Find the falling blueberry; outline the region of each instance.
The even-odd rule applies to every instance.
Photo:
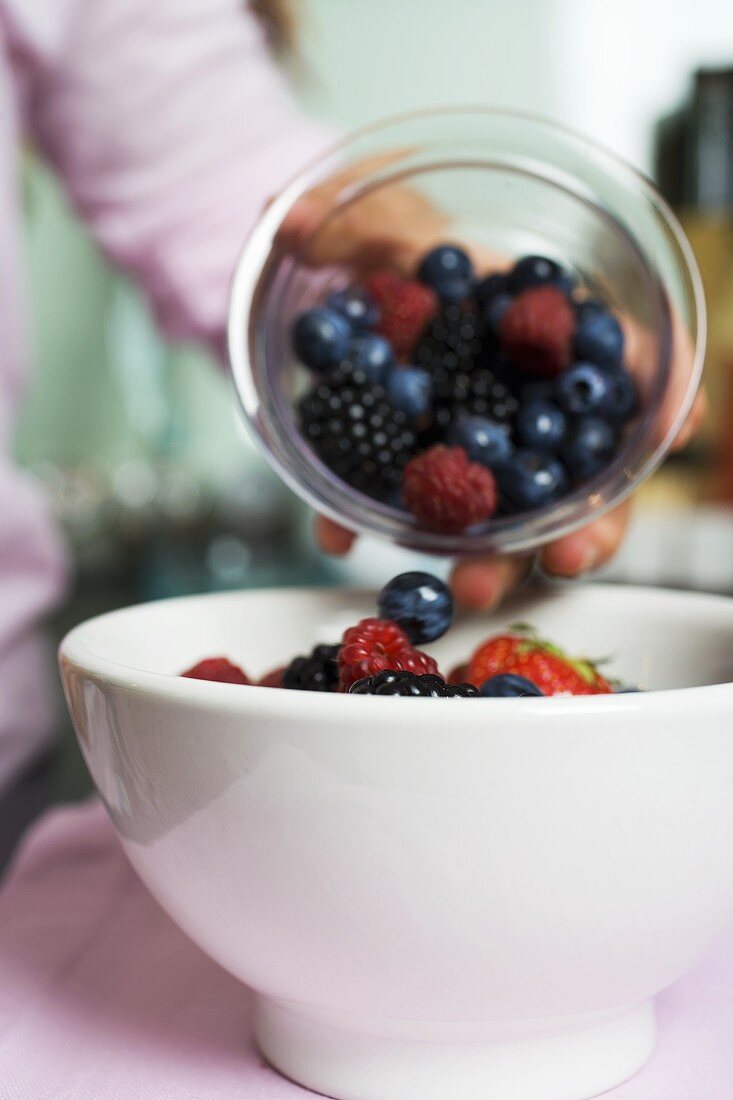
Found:
[[[379,618],[392,620],[402,627],[413,645],[423,644],[437,639],[447,632],[453,620],[453,600],[449,589],[440,579],[426,572],[411,571],[398,575],[385,585],[378,597]]]

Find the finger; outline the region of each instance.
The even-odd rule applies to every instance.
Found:
[[[496,557],[485,559],[472,559],[459,562],[454,568],[451,575],[451,585],[456,601],[463,606],[475,610],[489,610],[499,605],[507,594],[523,580],[531,567],[531,559],[526,557]]]
[[[553,543],[544,548],[540,555],[539,562],[544,571],[551,575],[561,577],[573,577],[600,567],[612,558],[621,544],[628,522],[631,504],[625,502],[617,508],[584,528]]]
[[[347,554],[351,548],[356,538],[355,533],[339,525],[325,516],[317,515],[315,519],[315,527],[316,541],[322,550],[330,555],[341,556]]]
[[[678,435],[672,447],[672,451],[678,451],[686,447],[691,440],[701,428],[703,422],[707,415],[709,403],[705,392],[701,391],[697,396],[689,415]]]

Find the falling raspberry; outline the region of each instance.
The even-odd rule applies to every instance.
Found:
[[[474,525],[487,520],[496,512],[498,498],[495,479],[487,468],[475,463],[469,463],[465,449],[438,444],[410,461],[405,470],[402,486],[402,498],[406,508],[413,513],[426,529],[441,533],[459,533]]]

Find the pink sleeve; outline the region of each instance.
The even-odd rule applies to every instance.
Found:
[[[46,47],[49,52],[34,71],[30,124],[39,144],[64,178],[76,207],[90,225],[107,253],[147,288],[161,326],[170,337],[206,339],[217,347],[224,331],[229,279],[242,242],[265,202],[294,171],[328,141],[327,133],[301,116],[266,47],[260,25],[242,0],[56,0],[51,8],[57,29]],[[31,4],[47,5],[49,0],[30,0]]]

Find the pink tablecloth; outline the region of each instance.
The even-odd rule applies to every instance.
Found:
[[[282,1079],[263,1064],[251,1044],[248,992],[207,958],[164,915],[130,869],[97,802],[50,813],[28,837],[0,892],[0,1100],[296,1100],[312,1094]],[[692,974],[660,999],[660,1042],[653,1060],[634,1080],[607,1094],[615,1100],[730,1100],[733,1096],[733,942],[731,938]]]

